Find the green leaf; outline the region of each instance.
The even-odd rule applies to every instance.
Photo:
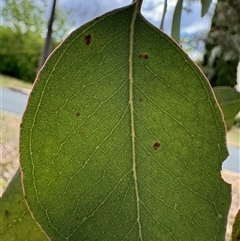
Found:
[[[3,195],[0,199],[0,236],[2,241],[17,241],[15,240],[22,241],[42,241],[49,240],[41,229],[33,219],[28,209],[24,199],[23,194],[20,175],[20,171],[18,170],[14,177],[8,186]]]
[[[28,204],[35,218],[52,240],[179,240],[213,240],[218,241],[224,238],[226,220],[230,201],[230,187],[222,179],[220,173],[222,161],[227,157],[224,122],[208,82],[197,67],[179,47],[179,46],[166,35],[151,25],[139,14],[139,1],[129,6],[104,15],[85,25],[71,34],[51,56],[40,73],[31,95],[23,120],[21,132],[21,163],[24,186]]]
[[[163,9],[162,17],[160,25],[160,28],[163,32],[164,30],[164,23],[165,17],[167,10],[167,0],[164,0],[164,4]]]
[[[227,129],[229,129],[233,126],[235,119],[236,116],[240,110],[240,93],[235,90],[234,88],[228,87],[214,87],[214,92],[220,106],[222,110],[224,115],[224,119],[227,127]]]
[[[239,241],[240,239],[240,209],[237,214],[233,225],[232,240],[233,241]]]
[[[171,37],[178,43],[180,43],[180,32],[181,18],[181,14],[182,10],[183,0],[178,0],[175,8],[173,17],[171,33]]]
[[[202,9],[201,12],[201,17],[202,17],[207,13],[212,2],[212,0],[201,0]]]

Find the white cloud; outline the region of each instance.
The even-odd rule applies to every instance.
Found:
[[[143,1],[142,12],[142,13],[147,20],[157,27],[159,28],[162,17],[164,5],[164,0],[145,0],[147,1]],[[168,0],[167,3],[167,11],[166,18],[169,13],[173,12],[174,7],[176,4],[176,0]]]
[[[76,24],[75,28],[105,13],[114,9],[122,7],[131,4],[132,0],[95,0],[79,1],[59,0],[58,5],[62,7],[72,10],[72,15],[71,17],[75,20]],[[208,15],[201,19],[201,6],[200,1],[193,1],[190,6],[191,12],[188,13],[186,10],[182,10],[181,29],[181,33],[184,34],[191,35],[197,32],[205,31],[205,32],[209,30],[211,22],[211,19]],[[157,27],[159,27],[162,16],[163,10],[163,6],[164,0],[143,0],[142,12],[143,16],[150,22]],[[164,31],[170,35],[173,15],[177,0],[167,0],[167,12],[165,16],[164,25]],[[217,0],[214,0],[212,6],[216,3]],[[186,1],[184,1],[184,6],[186,6]]]
[[[75,21],[77,26],[79,26],[105,13],[114,9],[119,8],[131,4],[132,0],[100,0],[75,1],[63,0],[59,0],[58,5],[61,7],[72,10],[72,17]],[[181,31],[186,33],[190,33],[201,30],[205,29],[209,29],[210,18],[205,17],[201,20],[200,14],[201,10],[200,1],[191,3],[191,13],[187,13],[183,10],[182,14],[181,27]],[[143,16],[154,25],[159,28],[162,16],[163,10],[163,4],[164,0],[143,0],[142,12]],[[177,0],[167,0],[167,12],[165,18],[165,22],[164,29],[169,35],[170,33],[171,25],[173,13]]]
[[[188,13],[186,10],[182,10],[181,27],[181,32],[183,33],[187,33],[191,34],[197,31],[208,30],[209,30],[210,26],[211,19],[207,14],[205,17],[201,18],[201,5],[199,1],[197,2],[192,2],[190,6],[191,12]],[[153,24],[158,27],[159,27],[163,12],[163,0],[146,0],[143,5],[142,12],[145,17]],[[168,0],[167,11],[165,18],[164,25],[164,31],[168,34],[170,34],[173,15],[176,4],[176,0]],[[186,6],[186,3],[184,3],[184,6]]]

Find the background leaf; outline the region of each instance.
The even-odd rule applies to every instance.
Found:
[[[239,210],[237,215],[236,216],[233,226],[232,239],[232,241],[239,241],[240,239],[240,210]]]
[[[171,33],[171,37],[178,43],[180,43],[180,34],[181,18],[181,14],[182,10],[183,0],[178,0],[175,8],[173,17]]]
[[[227,129],[229,129],[233,126],[235,119],[236,116],[240,110],[240,93],[238,92],[233,88],[229,87],[214,87],[214,92],[217,99],[222,110],[224,115],[224,119],[227,127]]]
[[[24,241],[45,241],[49,240],[41,229],[33,219],[28,209],[24,199],[23,194],[20,175],[20,171],[18,170],[14,177],[8,186],[2,197],[0,199],[0,208],[1,206],[0,213],[0,236],[2,241],[17,241],[15,240]]]
[[[212,1],[213,0],[201,0],[202,9],[201,12],[201,17],[202,17],[207,13]]]
[[[230,202],[230,188],[221,178],[220,173],[222,161],[227,157],[225,138],[225,129],[220,112],[208,82],[197,67],[179,47],[171,39],[147,22],[138,12],[138,1],[128,7],[103,15],[72,33],[52,55],[42,70],[31,94],[23,120],[21,134],[21,165],[23,172],[24,189],[28,197],[27,201],[34,216],[52,240],[185,240],[223,240],[225,231],[226,219]]]
[[[164,3],[162,16],[160,24],[160,28],[163,32],[164,30],[164,23],[165,17],[167,10],[167,0],[164,0]]]

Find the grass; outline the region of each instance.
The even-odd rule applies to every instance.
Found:
[[[9,88],[18,88],[30,90],[32,89],[32,84],[24,81],[22,81],[12,77],[0,74],[0,82],[2,87]]]

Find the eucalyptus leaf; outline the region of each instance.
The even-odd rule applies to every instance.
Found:
[[[164,0],[164,4],[163,9],[162,17],[160,25],[160,28],[163,32],[164,30],[164,23],[165,17],[167,10],[167,0]]]
[[[239,241],[240,239],[240,209],[237,214],[233,225],[232,240],[233,241]]]
[[[45,241],[50,240],[46,236],[41,228],[40,228],[32,217],[25,202],[22,188],[20,175],[20,171],[18,170],[14,177],[11,181],[0,200],[0,240],[3,241]]]
[[[180,32],[181,20],[181,16],[182,10],[183,0],[178,0],[176,5],[175,7],[172,23],[171,33],[171,37],[178,43],[180,43]]]
[[[202,17],[205,16],[206,12],[207,13],[212,2],[212,0],[201,0],[202,10],[201,11],[201,15]]]
[[[224,122],[209,83],[198,68],[173,40],[146,21],[140,14],[140,2],[137,1],[127,7],[110,12],[90,22],[73,32],[50,57],[41,71],[34,86],[22,123],[20,143],[21,166],[23,174],[23,182],[28,204],[34,217],[52,240],[168,240],[199,240],[218,241],[224,238],[228,210],[230,203],[230,187],[222,179],[220,173],[222,161],[227,157]]]
[[[236,115],[239,113],[240,109],[240,93],[233,88],[229,87],[222,86],[218,87],[214,87],[214,92],[220,106],[222,110],[224,115],[224,119],[228,130],[229,129],[234,125]]]

